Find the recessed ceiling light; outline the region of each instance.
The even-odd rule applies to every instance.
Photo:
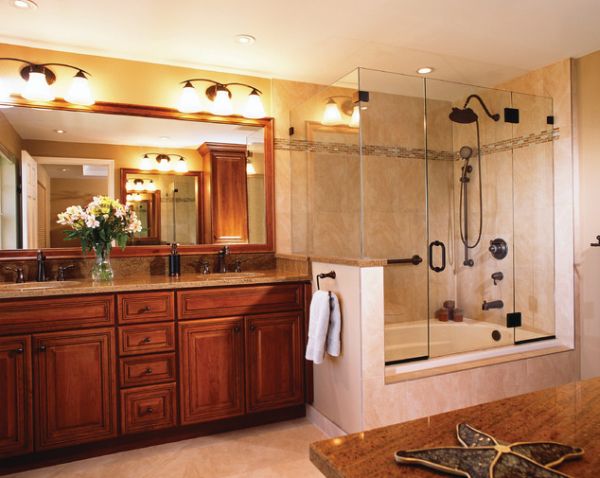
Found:
[[[171,138],[167,136],[163,136],[159,137],[159,140],[163,142],[166,142],[170,140]]]
[[[59,129],[55,129],[54,132],[58,134],[65,134],[66,132],[65,130]]]
[[[67,168],[61,168],[61,171],[63,172],[67,172],[70,170]]]
[[[244,45],[249,45],[253,44],[256,40],[252,35],[244,34],[240,34],[235,37],[237,43]]]
[[[38,5],[32,0],[9,0],[9,3],[14,7],[23,10],[34,10],[38,8]]]
[[[430,67],[422,67],[417,70],[418,75],[419,74],[422,75],[426,75],[432,73],[434,70],[434,68]]]

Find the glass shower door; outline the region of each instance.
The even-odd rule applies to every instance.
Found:
[[[510,345],[514,342],[514,330],[506,327],[506,315],[514,310],[513,170],[512,127],[504,118],[505,108],[511,108],[511,94],[504,91],[427,79],[426,121],[427,129],[427,173],[430,357]]]

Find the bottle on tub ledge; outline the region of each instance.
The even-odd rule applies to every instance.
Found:
[[[457,322],[462,322],[464,315],[462,309],[457,308],[454,300],[448,300],[443,303],[443,307],[437,310],[435,315],[438,320],[444,322],[451,320]]]
[[[169,276],[174,277],[179,277],[181,269],[180,264],[180,255],[177,250],[178,246],[178,243],[171,243],[171,251],[169,257]]]

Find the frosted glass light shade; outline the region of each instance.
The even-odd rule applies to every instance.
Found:
[[[29,77],[22,92],[22,96],[28,100],[37,101],[52,101],[55,97],[50,86],[47,82],[46,77],[42,72],[30,72]]]
[[[327,103],[324,112],[322,120],[322,124],[327,125],[335,125],[341,123],[342,119],[340,110],[338,106],[334,100],[330,99]]]
[[[233,106],[227,90],[223,89],[217,89],[215,99],[214,97],[212,108],[212,113],[216,115],[221,115],[225,116],[233,114]]]
[[[199,112],[203,109],[201,100],[196,90],[193,85],[188,81],[184,86],[181,93],[180,97],[177,103],[177,108],[180,112],[187,113],[194,113]]]
[[[259,94],[257,90],[253,90],[248,97],[243,115],[248,118],[252,118],[256,119],[265,117],[265,112],[263,104]]]
[[[184,158],[180,158],[179,160],[175,162],[174,169],[175,172],[182,173],[188,172],[188,167],[187,163]]]
[[[160,159],[159,160],[158,165],[158,169],[159,171],[166,172],[171,171],[171,164],[170,159],[167,158],[169,157],[164,157]]]
[[[351,118],[349,125],[351,127],[353,127],[358,128],[360,124],[360,109],[358,104],[357,104],[353,106],[353,108]]]
[[[146,190],[150,192],[155,192],[157,189],[156,185],[153,180],[149,180],[147,184],[146,185]]]
[[[150,170],[155,169],[156,163],[155,161],[146,155],[145,155],[141,158],[140,163],[140,169],[145,170]]]
[[[88,80],[83,72],[78,72],[74,77],[65,98],[69,103],[89,106],[95,103],[89,84]]]

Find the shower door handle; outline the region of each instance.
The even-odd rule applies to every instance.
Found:
[[[444,243],[436,240],[430,243],[429,248],[429,266],[433,271],[438,273],[443,271],[446,267],[446,248]],[[433,247],[441,247],[442,258],[442,262],[441,266],[433,266]]]

